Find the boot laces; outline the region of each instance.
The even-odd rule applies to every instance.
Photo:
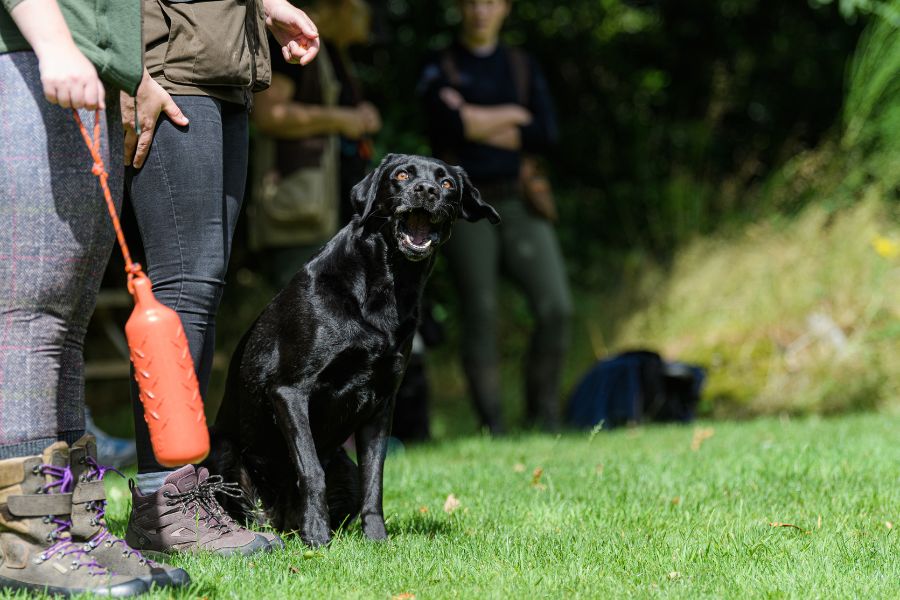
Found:
[[[68,556],[72,556],[71,569],[86,567],[90,575],[97,576],[110,573],[92,557],[88,556],[83,547],[72,540],[71,533],[72,521],[53,515],[49,515],[44,520],[54,524],[58,527],[48,535],[48,541],[55,542],[39,555],[36,562],[40,563],[50,559],[55,556],[61,559]],[[65,467],[47,464],[43,464],[36,468],[36,473],[53,477],[51,481],[41,486],[40,493],[52,494],[63,493],[71,493],[74,486],[74,477],[69,466]]]
[[[224,482],[222,475],[210,475],[201,485],[208,499],[208,504],[218,518],[226,523],[233,528],[238,528],[240,527],[223,508],[215,497],[215,493],[221,493],[227,496],[235,498],[242,498],[243,492],[237,483],[228,482]]]
[[[144,556],[138,551],[130,547],[125,540],[118,537],[111,533],[106,525],[105,514],[107,503],[105,499],[88,502],[87,509],[94,513],[91,523],[101,528],[86,543],[84,549],[89,552],[104,542],[109,548],[119,543],[122,547],[122,554],[127,557],[135,555],[142,564],[157,565],[153,561]],[[86,481],[102,481],[106,474],[111,471],[124,478],[124,474],[112,467],[101,465],[91,456],[86,456],[85,461],[90,468],[83,476]]]
[[[215,497],[215,494],[220,492],[231,497],[242,497],[242,491],[236,483],[225,483],[220,475],[213,475],[186,492],[174,493],[167,492],[163,494],[168,499],[166,504],[170,506],[180,505],[184,515],[192,508],[197,509],[199,520],[204,522],[212,528],[227,531],[232,530],[236,525],[233,520],[229,518]]]

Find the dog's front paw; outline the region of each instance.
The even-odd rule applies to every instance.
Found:
[[[319,518],[306,519],[301,528],[300,536],[304,543],[313,548],[315,548],[327,545],[331,540],[331,534],[327,519]]]
[[[361,517],[361,524],[363,532],[369,539],[376,541],[382,541],[388,539],[383,517],[380,515],[369,515]]]

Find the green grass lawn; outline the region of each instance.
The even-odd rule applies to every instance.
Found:
[[[385,507],[391,539],[388,543],[368,543],[355,526],[337,536],[330,548],[309,552],[295,536],[288,537],[286,551],[249,559],[185,558],[172,561],[188,569],[196,583],[184,592],[151,595],[160,598],[425,598],[716,597],[898,597],[900,589],[897,530],[900,526],[898,418],[866,414],[832,420],[763,420],[745,423],[704,423],[698,426],[646,427],[609,433],[511,437],[500,441],[472,438],[409,449],[388,457]],[[122,533],[129,505],[124,480],[109,476],[113,528]],[[444,508],[451,493],[460,504],[450,515]]]

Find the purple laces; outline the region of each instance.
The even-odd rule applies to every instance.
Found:
[[[126,555],[133,555],[138,557],[140,561],[155,565],[155,563],[127,544],[124,539],[118,538],[109,531],[105,522],[105,511],[107,503],[105,499],[92,501],[88,505],[89,510],[95,513],[91,523],[101,527],[99,531],[88,540],[87,544],[91,550],[104,542],[109,546],[121,544]],[[110,466],[100,465],[93,457],[87,456],[86,461],[91,470],[85,474],[87,481],[102,481],[107,472],[112,471],[124,478],[123,474],[118,470]]]
[[[41,493],[71,493],[74,482],[74,477],[69,466],[64,467],[46,464],[39,466],[40,474],[49,475],[56,479],[42,486]],[[50,491],[57,487],[56,492]]]
[[[104,575],[109,572],[91,557],[86,561],[82,558],[87,554],[81,546],[73,542],[70,531],[73,521],[52,516],[47,516],[48,522],[54,523],[58,527],[48,535],[48,541],[55,541],[50,547],[38,556],[40,562],[48,560],[55,554],[59,559],[68,556],[73,556],[72,566],[76,568],[87,567],[91,575]],[[69,466],[62,467],[43,463],[37,470],[40,474],[52,476],[54,480],[41,486],[41,493],[53,494],[58,493],[71,493],[74,486],[74,477]]]

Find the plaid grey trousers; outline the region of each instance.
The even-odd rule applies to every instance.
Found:
[[[31,51],[0,54],[0,283],[0,458],[34,455],[58,439],[71,442],[84,433],[83,341],[103,274],[113,246],[114,234],[97,179],[91,172],[93,162],[69,110],[48,103],[43,95],[37,58]],[[118,93],[107,91],[106,122],[101,123],[101,154],[110,174],[109,183],[114,200],[121,202],[123,173],[123,137],[118,106]],[[92,133],[94,118],[93,111],[79,111],[83,121]]]

